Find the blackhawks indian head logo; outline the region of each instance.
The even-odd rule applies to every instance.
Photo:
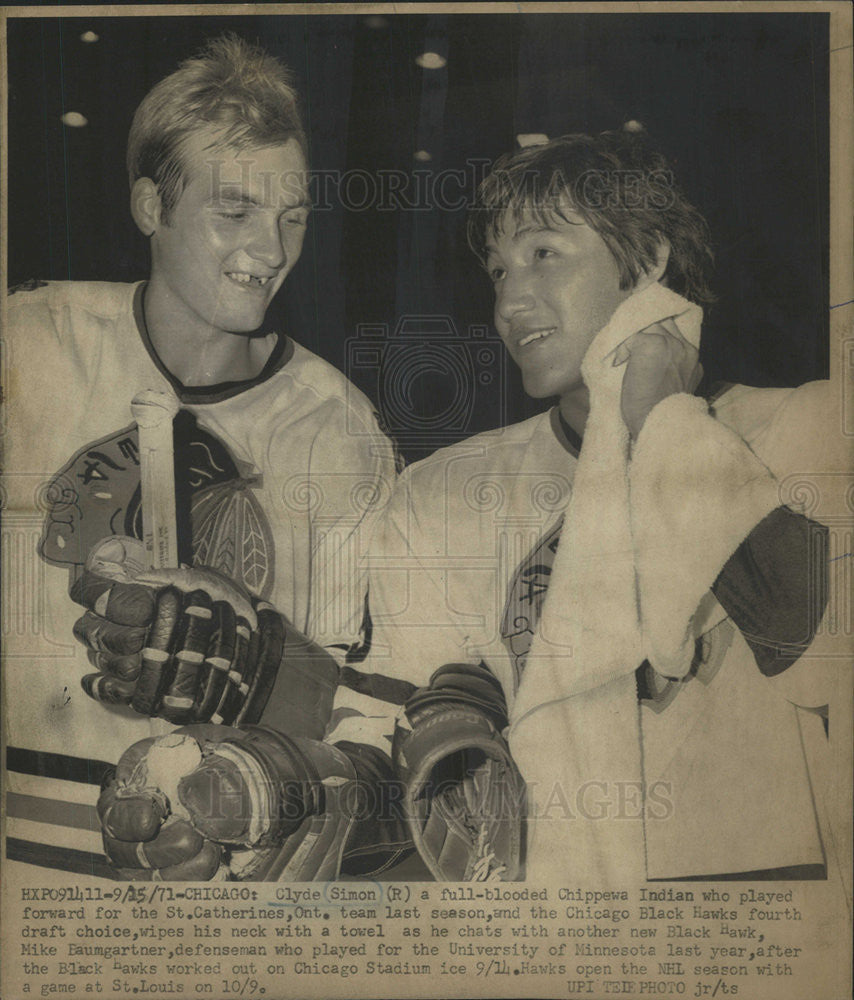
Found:
[[[178,514],[180,559],[183,563],[213,568],[240,583],[252,594],[266,599],[271,592],[274,575],[274,548],[269,524],[251,488],[259,479],[243,475],[221,441],[197,425],[193,416],[182,410],[174,421],[176,504]],[[140,468],[137,426],[132,424],[83,447],[55,474],[46,491],[47,513],[39,546],[40,556],[53,565],[66,565],[76,577],[94,546],[111,535],[142,539]]]

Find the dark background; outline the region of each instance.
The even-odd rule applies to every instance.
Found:
[[[289,334],[351,376],[379,405],[410,459],[475,431],[522,419],[549,404],[525,399],[518,378],[493,342],[491,288],[464,240],[465,210],[426,200],[422,209],[390,209],[369,196],[370,181],[389,169],[428,183],[439,171],[464,170],[466,191],[454,180],[448,192],[469,197],[487,162],[514,147],[516,133],[599,131],[639,119],[670,157],[681,185],[709,222],[717,249],[716,304],[707,311],[702,359],[709,379],[790,386],[828,373],[828,14],[762,13],[323,16],[12,18],[8,24],[9,122],[9,278],[12,285],[31,278],[133,281],[147,276],[147,246],[129,218],[123,148],[133,111],[148,89],[211,36],[232,29],[287,61],[298,77],[315,170],[351,172],[350,209],[344,209],[333,185],[311,220],[303,255],[275,305]],[[448,58],[442,70],[422,70],[413,60],[426,49]],[[86,115],[88,126],[70,129],[59,118],[71,109]],[[412,158],[419,148],[432,154],[429,163]],[[80,41],[85,30],[100,36],[96,44]]]

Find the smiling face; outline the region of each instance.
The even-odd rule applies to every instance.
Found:
[[[192,134],[184,149],[185,183],[179,199],[166,220],[158,212],[152,235],[152,271],[147,298],[170,316],[171,326],[182,329],[187,337],[248,333],[260,328],[271,301],[300,256],[308,214],[307,169],[302,149],[295,138],[274,147],[243,149],[212,147],[218,134],[210,128]]]
[[[523,215],[517,223],[511,212],[506,213],[498,232],[493,232],[487,242],[486,266],[495,290],[495,325],[511,356],[521,370],[525,391],[535,399],[558,395],[562,400],[584,390],[580,368],[586,352],[599,330],[606,325],[618,305],[632,293],[633,288],[621,289],[619,267],[601,236],[576,215],[566,211],[567,221],[555,216],[548,226]]]

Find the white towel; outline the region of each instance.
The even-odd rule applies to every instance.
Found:
[[[615,350],[632,335],[661,320],[672,318],[687,341],[698,348],[702,310],[656,282],[625,299],[595,338],[585,356],[581,371],[590,393],[590,410],[560,543],[551,574],[548,594],[511,715],[510,749],[529,786],[530,804],[527,877],[592,880],[645,877],[642,807],[631,819],[626,797],[641,786],[642,769],[639,716],[633,672],[644,658],[630,503],[629,436],[619,405],[626,365],[614,365]],[[553,807],[557,799],[570,805],[560,821]]]

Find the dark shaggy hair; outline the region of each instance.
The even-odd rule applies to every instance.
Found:
[[[214,148],[271,147],[296,138],[307,158],[307,144],[291,74],[284,65],[261,49],[234,35],[226,35],[210,41],[200,54],[182,63],[179,69],[159,82],[146,96],[136,110],[128,138],[127,169],[131,187],[139,177],[149,177],[156,183],[166,220],[178,200],[185,182],[184,148],[187,138],[200,129],[213,126],[220,132]]]
[[[707,281],[713,262],[708,226],[699,212],[685,199],[664,156],[652,148],[643,128],[634,123],[620,131],[604,132],[596,136],[571,134],[500,157],[479,188],[468,222],[468,240],[472,249],[484,263],[488,238],[501,233],[509,217],[517,226],[524,217],[543,225],[577,221],[578,216],[602,237],[619,266],[621,289],[631,288],[643,273],[649,273],[655,265],[662,240],[671,248],[663,281],[675,291],[698,303],[714,301]]]

